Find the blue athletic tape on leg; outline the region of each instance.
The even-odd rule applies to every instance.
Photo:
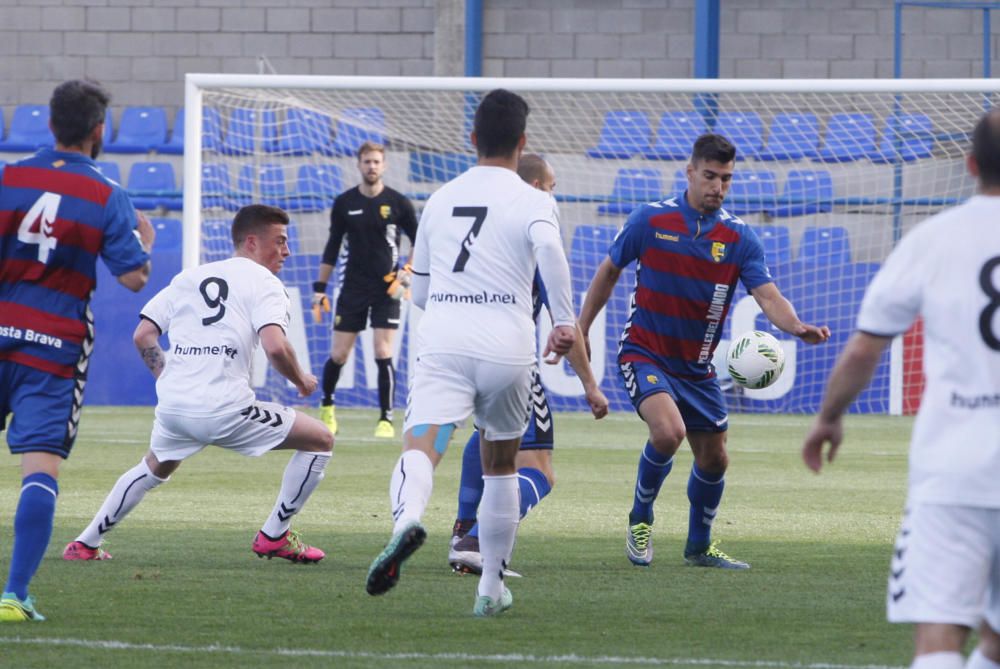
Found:
[[[449,424],[440,426],[434,442],[434,448],[436,452],[443,455],[446,451],[452,435],[455,430],[455,424]]]
[[[37,570],[47,548],[52,532],[58,486],[57,481],[48,474],[39,472],[25,477],[22,482],[22,488],[14,520],[14,542],[8,581],[3,591],[15,593],[22,600],[28,596],[29,583]]]

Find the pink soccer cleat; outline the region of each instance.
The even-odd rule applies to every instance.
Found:
[[[112,556],[99,547],[92,548],[79,541],[73,541],[66,546],[63,553],[63,560],[111,560]]]
[[[280,557],[294,562],[306,564],[318,562],[325,557],[325,553],[320,549],[303,543],[297,533],[289,530],[283,536],[276,540],[272,540],[266,537],[262,532],[258,532],[251,549],[260,557]]]

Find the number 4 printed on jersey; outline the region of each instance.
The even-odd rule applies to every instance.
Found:
[[[45,191],[32,206],[22,220],[18,230],[17,240],[26,244],[38,244],[38,262],[46,263],[50,253],[56,248],[58,241],[54,233],[54,225],[61,200],[61,195]]]

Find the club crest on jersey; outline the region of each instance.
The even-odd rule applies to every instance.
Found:
[[[652,383],[657,383],[658,379],[655,375],[649,374],[646,378],[647,382]]]
[[[712,257],[715,262],[721,262],[725,255],[726,249],[726,244],[719,242],[713,242],[711,249],[711,253]]]
[[[389,204],[384,204],[380,206],[379,211],[380,214],[383,219],[389,219],[391,212],[391,208]]]

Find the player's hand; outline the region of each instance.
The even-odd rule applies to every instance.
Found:
[[[149,254],[152,250],[156,234],[155,229],[144,213],[136,210],[137,226],[135,231],[144,251]]]
[[[805,465],[818,474],[822,466],[824,444],[829,442],[830,446],[827,452],[827,462],[833,462],[843,437],[842,421],[839,417],[833,421],[826,421],[818,417],[804,440],[802,450],[802,455]]]
[[[806,324],[801,324],[797,332],[793,334],[808,344],[816,344],[826,342],[831,335],[831,329],[827,326],[818,326]]]
[[[407,263],[404,267],[385,276],[384,278],[389,284],[386,293],[393,299],[399,300],[404,298],[409,299],[409,290],[412,280],[411,266]]]
[[[306,397],[312,394],[318,388],[318,381],[316,376],[310,373],[306,373],[300,382],[295,385],[302,397]]]
[[[586,390],[586,400],[595,419],[601,419],[607,415],[609,407],[609,401],[600,388],[595,385],[591,388]]]
[[[554,327],[549,335],[546,347],[543,353],[543,358],[547,364],[557,364],[565,354],[569,352],[575,340],[576,334],[576,327],[563,325]]]

